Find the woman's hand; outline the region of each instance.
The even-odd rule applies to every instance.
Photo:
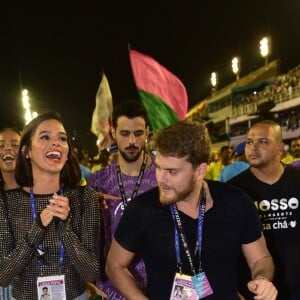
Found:
[[[47,207],[52,215],[53,216],[58,218],[64,221],[68,219],[69,213],[70,211],[69,200],[67,197],[54,193],[53,197],[49,200],[50,204]]]

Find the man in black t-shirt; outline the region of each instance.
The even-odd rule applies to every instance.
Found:
[[[300,287],[299,283],[300,273],[300,210],[299,206],[300,194],[300,170],[280,163],[284,145],[282,141],[282,135],[280,126],[276,122],[264,120],[254,124],[250,129],[247,135],[245,153],[248,161],[251,167],[230,180],[230,183],[243,189],[252,199],[259,213],[268,248],[274,260],[275,268],[275,272],[274,283],[278,289],[278,300],[296,300],[300,299]]]
[[[119,224],[107,258],[106,274],[126,299],[136,299],[167,300],[171,299],[176,285],[180,284],[190,295],[204,294],[203,299],[212,300],[230,300],[237,299],[237,276],[236,272],[238,255],[242,249],[252,273],[252,278],[248,283],[248,288],[262,300],[275,300],[277,292],[272,282],[274,268],[272,259],[266,247],[257,212],[250,198],[241,190],[224,183],[204,179],[210,155],[210,141],[207,130],[203,125],[184,121],[180,121],[165,128],[156,135],[154,143],[156,152],[155,163],[158,186],[137,197],[129,203]],[[139,288],[127,268],[135,253],[139,253],[144,260],[148,278],[146,296]]]

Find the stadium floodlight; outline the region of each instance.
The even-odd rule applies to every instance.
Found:
[[[217,73],[216,72],[212,72],[211,75],[211,79],[210,77],[212,87],[215,88],[216,88],[217,84]]]
[[[271,49],[270,44],[270,39],[269,37],[265,37],[260,40],[260,52],[261,56],[265,59],[265,64],[267,67],[268,63],[268,58],[270,55]]]
[[[35,111],[33,111],[32,114],[32,118],[36,118],[38,115],[39,114]]]
[[[25,90],[22,90],[22,102],[25,113],[24,112],[25,125],[27,125],[33,118],[33,116],[31,112],[30,105],[30,100],[29,93],[27,89],[23,89]]]
[[[218,82],[217,79],[218,79],[217,76],[217,72],[212,72],[211,75],[210,80],[212,88],[211,91],[213,93],[216,91]]]
[[[240,58],[238,57],[234,57],[232,60],[232,70],[233,72],[236,76],[236,80],[239,80],[240,68]]]

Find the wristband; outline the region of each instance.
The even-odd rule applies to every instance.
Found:
[[[256,276],[254,280],[261,279],[261,280],[270,281],[269,279],[264,276],[258,275],[257,278]]]

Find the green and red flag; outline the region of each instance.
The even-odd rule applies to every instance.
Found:
[[[151,57],[134,50],[129,50],[131,65],[136,86],[141,100],[148,113],[149,120],[151,128],[154,131],[167,126],[179,120],[183,120],[186,116],[188,105],[188,99],[185,87],[178,77],[177,77]]]

